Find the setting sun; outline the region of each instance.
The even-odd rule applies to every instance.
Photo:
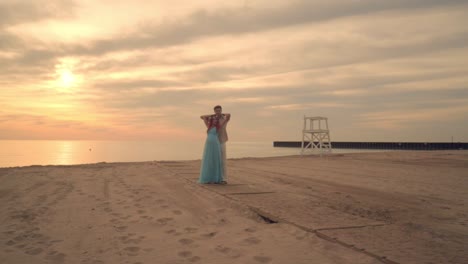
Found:
[[[74,84],[76,79],[72,72],[69,70],[63,70],[60,74],[60,82],[62,87],[66,87],[67,88],[73,85]]]

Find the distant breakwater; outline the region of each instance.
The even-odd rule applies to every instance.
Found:
[[[352,142],[336,141],[332,141],[331,144],[332,148],[341,149],[384,149],[417,150],[464,150],[468,149],[468,143],[462,142],[396,142]],[[282,147],[301,148],[301,141],[274,141],[273,144],[274,147]]]

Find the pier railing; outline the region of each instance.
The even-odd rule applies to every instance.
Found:
[[[390,149],[413,150],[464,150],[468,149],[468,143],[464,142],[398,142],[352,142],[336,141],[332,141],[331,144],[334,149]],[[282,147],[301,148],[301,141],[274,141],[273,144],[274,147]]]

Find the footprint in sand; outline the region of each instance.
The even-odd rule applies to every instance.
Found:
[[[184,245],[188,245],[193,243],[194,241],[192,239],[182,238],[184,239],[180,239],[179,242],[180,243]]]
[[[52,263],[65,263],[66,254],[60,253],[56,251],[52,251],[47,254],[46,259],[52,261]]]
[[[121,218],[126,220],[127,219],[131,218],[132,216],[133,215],[128,215],[124,217],[121,217]]]
[[[124,241],[121,243],[127,244],[131,243],[135,244],[139,244],[140,242],[140,240],[138,239],[128,239]]]
[[[125,248],[124,249],[124,250],[130,252],[135,253],[141,250],[140,249],[139,247],[127,247]]]
[[[263,263],[267,263],[271,261],[271,258],[263,256],[255,256],[252,258],[258,262]]]
[[[196,262],[200,260],[201,260],[201,258],[197,256],[192,256],[192,252],[188,251],[182,251],[178,253],[178,256],[185,258],[186,258],[191,262]]]
[[[260,240],[255,237],[250,237],[248,238],[247,238],[243,240],[243,244],[251,245],[258,244],[262,241]]]
[[[178,253],[178,256],[186,258],[191,256],[193,254],[189,251],[182,251]]]
[[[140,242],[139,239],[133,239],[128,236],[120,236],[119,239],[123,244],[134,243],[138,244]]]
[[[252,227],[250,227],[243,230],[250,233],[252,233],[256,232],[256,229]]]
[[[82,264],[104,264],[105,262],[100,260],[92,259],[87,259],[83,260],[79,263]]]
[[[35,233],[33,233],[29,236],[32,238],[39,239],[46,237],[44,235]]]
[[[190,262],[196,262],[200,260],[201,260],[201,258],[197,256],[194,256],[188,259]]]
[[[215,250],[222,253],[228,253],[232,250],[228,247],[225,247],[220,245],[216,247]]]
[[[125,231],[128,227],[126,226],[114,226],[117,230],[117,231],[121,232]]]
[[[50,245],[57,243],[63,242],[63,240],[52,240],[50,241],[49,242]]]
[[[229,222],[228,221],[228,220],[224,218],[222,218],[218,220],[218,225],[223,225]]]
[[[218,232],[209,232],[211,233],[202,234],[201,236],[204,238],[210,238],[214,237],[217,233]]]
[[[171,230],[167,230],[166,233],[176,236],[182,235],[180,234],[182,233],[175,231],[177,230],[172,229]]]
[[[188,227],[184,228],[185,231],[189,233],[193,233],[197,231],[199,229],[192,227]]]
[[[40,248],[31,248],[29,250],[28,248],[25,252],[26,254],[33,255],[37,255],[39,254],[44,250]]]
[[[12,239],[15,240],[13,241],[19,242],[23,241],[26,237],[27,238],[28,235],[26,234],[22,234],[20,235],[19,235]]]
[[[173,212],[172,210],[173,214],[177,215],[181,215],[183,213],[179,210],[173,210]]]
[[[123,236],[118,238],[123,242],[121,243],[127,244],[131,243],[138,244],[146,237],[144,236],[140,236],[137,238],[132,238],[133,235],[128,235],[130,236]]]
[[[157,222],[160,224],[164,225],[173,220],[173,218],[160,218],[156,220],[158,221]]]
[[[127,247],[123,249],[127,252],[127,255],[133,256],[137,256],[139,251],[141,250],[139,249],[141,248],[137,247],[131,246],[133,247]]]
[[[219,245],[214,249],[217,251],[230,257],[231,258],[237,258],[241,256],[241,255],[237,250],[231,249],[231,248],[220,245]]]

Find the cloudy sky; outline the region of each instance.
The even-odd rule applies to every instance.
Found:
[[[112,139],[199,140],[207,136],[200,115],[211,113],[214,105],[220,104],[233,116],[228,130],[232,141],[300,140],[303,115],[328,117],[332,141],[451,141],[468,141],[468,9],[468,0],[304,0],[290,1],[268,0],[224,1],[212,0],[0,0],[0,139]]]

